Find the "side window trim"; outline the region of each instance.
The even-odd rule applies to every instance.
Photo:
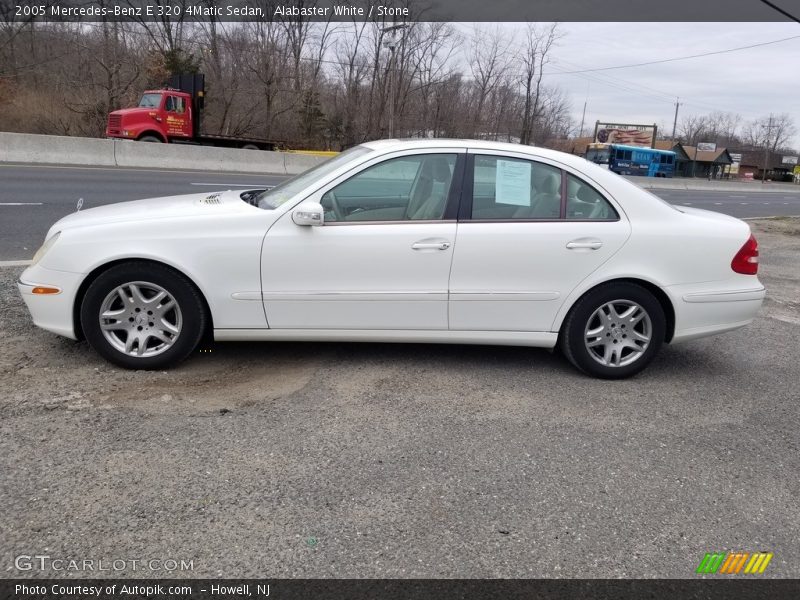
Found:
[[[597,222],[617,222],[623,220],[623,213],[616,203],[610,200],[608,194],[604,191],[600,191],[597,185],[591,183],[581,174],[573,170],[568,170],[550,162],[540,160],[536,157],[519,154],[506,154],[478,149],[467,149],[464,165],[463,182],[461,189],[461,197],[457,214],[457,222],[462,223],[569,223],[586,221]],[[473,201],[475,156],[506,156],[539,163],[561,170],[561,195],[560,216],[556,219],[475,219],[471,218]],[[594,190],[610,207],[617,217],[609,219],[566,219],[566,209],[568,197],[567,180],[568,176],[573,176]]]
[[[442,221],[452,221],[457,220],[459,213],[462,201],[467,169],[464,167],[469,155],[463,152],[457,154],[456,160],[451,181],[449,193],[442,219]]]
[[[465,148],[427,148],[408,151],[393,152],[366,161],[354,169],[340,175],[299,202],[307,201],[315,198],[320,202],[325,194],[351,179],[372,168],[392,160],[425,155],[450,154],[456,156],[456,161],[454,166],[447,200],[442,218],[429,220],[415,219],[407,219],[386,221],[378,220],[348,221],[326,221],[323,226],[350,226],[384,224],[414,224],[437,223],[456,223],[466,172],[465,164],[468,156]]]
[[[564,214],[561,218],[567,222],[584,222],[588,221],[595,222],[616,222],[621,220],[620,212],[614,204],[610,201],[606,195],[598,190],[597,186],[590,183],[583,177],[573,172],[567,172],[563,169],[564,177],[563,202]],[[616,216],[612,218],[594,219],[568,219],[566,213],[566,207],[568,200],[568,185],[565,183],[569,176],[577,180],[583,185],[591,189],[602,201],[606,203]]]
[[[457,218],[458,222],[502,223],[509,222],[519,223],[542,222],[553,222],[566,221],[566,180],[567,174],[565,170],[557,165],[539,160],[535,157],[488,152],[475,149],[474,151],[468,150],[466,157],[460,203]],[[472,213],[474,196],[475,160],[477,156],[497,157],[499,159],[505,157],[520,160],[524,160],[535,164],[539,164],[556,169],[560,172],[560,195],[559,218],[493,219],[472,219]]]
[[[472,209],[474,194],[474,168],[476,153],[467,153],[465,162],[466,166],[463,178],[463,182],[461,194],[461,199],[457,215],[458,222],[467,221],[471,221]]]

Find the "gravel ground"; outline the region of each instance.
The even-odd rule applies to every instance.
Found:
[[[781,219],[752,223],[762,246],[762,279],[770,292],[761,315],[750,327],[724,336],[668,347],[644,374],[629,381],[599,382],[577,374],[561,357],[536,349],[454,346],[346,344],[219,344],[171,372],[128,372],[110,367],[86,347],[34,328],[13,284],[21,269],[0,269],[0,507],[0,563],[4,576],[98,576],[96,572],[17,571],[14,556],[44,554],[56,559],[193,560],[193,571],[168,573],[128,567],[101,576],[356,577],[691,577],[705,551],[774,551],[767,576],[800,577],[799,392],[800,370],[800,221]]]

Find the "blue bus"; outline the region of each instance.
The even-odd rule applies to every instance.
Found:
[[[674,177],[676,153],[672,151],[641,147],[616,144],[610,144],[609,148],[608,163],[610,170],[621,175],[628,175],[654,177]]]

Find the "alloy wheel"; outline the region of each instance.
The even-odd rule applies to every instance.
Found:
[[[622,367],[633,363],[642,356],[650,344],[653,332],[652,322],[648,313],[640,304],[629,300],[620,299],[603,304],[593,312],[587,322],[584,334],[584,342],[590,356],[601,365],[612,367]]]
[[[115,349],[127,355],[138,358],[156,356],[171,348],[181,333],[183,319],[179,305],[173,296],[165,289],[157,284],[141,281],[134,281],[117,286],[107,295],[101,305],[99,313],[99,323],[104,337]]]

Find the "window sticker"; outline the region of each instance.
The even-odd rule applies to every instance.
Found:
[[[496,166],[495,203],[504,204],[531,207],[531,162],[504,160],[497,159]]]

